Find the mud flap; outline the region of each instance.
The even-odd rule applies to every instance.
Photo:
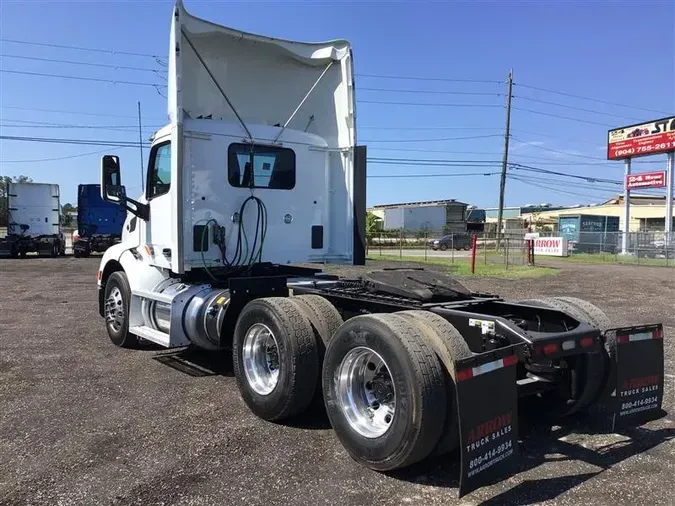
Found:
[[[517,361],[516,350],[518,346],[511,346],[456,361],[457,411],[459,415],[460,435],[461,467],[459,490],[459,498],[507,474],[518,454],[518,404],[516,367]]]
[[[616,392],[614,400],[613,430],[623,427],[640,425],[663,416],[662,406],[664,382],[664,361],[663,328],[662,324],[648,325],[608,330],[616,334]]]

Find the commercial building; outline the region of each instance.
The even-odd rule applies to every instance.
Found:
[[[619,230],[624,230],[623,216],[624,208],[624,199],[622,194],[598,205],[588,206],[581,206],[552,210],[542,210],[538,212],[522,213],[521,219],[538,229],[545,229],[557,224],[559,215],[578,214],[587,215],[610,216],[619,218]],[[666,210],[665,196],[641,195],[631,195],[630,202],[630,215],[629,232],[659,232],[664,231]]]
[[[426,231],[454,233],[466,232],[467,228],[467,204],[453,199],[449,200],[426,201],[380,205],[367,209],[383,221],[383,230],[395,230],[402,229],[408,231]]]

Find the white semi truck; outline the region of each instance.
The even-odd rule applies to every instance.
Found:
[[[266,420],[282,420],[302,412],[320,396],[339,439],[352,458],[374,470],[387,471],[459,449],[461,461],[460,496],[505,473],[518,454],[518,399],[535,396],[552,413],[568,417],[600,402],[609,407],[614,424],[637,424],[663,415],[663,327],[659,323],[616,329],[599,308],[571,296],[510,303],[495,295],[471,292],[447,275],[412,269],[372,271],[350,280],[296,266],[305,262],[365,264],[365,211],[366,149],[357,144],[353,56],[349,42],[301,43],[242,32],[193,17],[179,1],[173,11],[169,44],[168,124],[153,135],[146,192],[136,200],[124,195],[118,156],[102,157],[101,196],[128,209],[122,241],[106,250],[98,269],[99,306],[110,340],[119,347],[133,347],[142,339],[170,348],[194,345],[208,351],[231,350],[238,387],[251,412]]]
[[[41,256],[47,256],[56,257],[60,255],[65,255],[66,244],[62,228],[59,186],[55,184],[37,183],[9,183],[6,190],[7,208],[7,235],[0,240],[0,257],[24,258],[27,253],[36,252]]]

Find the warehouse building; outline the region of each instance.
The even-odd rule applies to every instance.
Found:
[[[619,230],[624,230],[623,216],[624,210],[624,199],[622,194],[617,196],[598,205],[590,206],[577,206],[570,208],[551,210],[542,210],[538,212],[523,213],[520,219],[538,229],[545,229],[557,225],[559,215],[576,214],[619,217]],[[665,196],[643,195],[631,195],[630,202],[630,215],[629,232],[662,232],[665,228],[665,221],[666,209]]]
[[[451,200],[425,201],[379,205],[367,209],[382,220],[384,230],[428,231],[452,233],[467,232],[467,204],[453,199]]]

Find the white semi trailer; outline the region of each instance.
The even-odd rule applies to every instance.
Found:
[[[511,303],[491,294],[472,293],[447,275],[419,270],[381,270],[348,280],[294,265],[306,262],[364,264],[366,147],[357,145],[353,51],[346,40],[307,44],[245,33],[193,17],[178,1],[173,12],[169,45],[168,124],[154,135],[149,159],[147,189],[136,201],[123,194],[118,156],[102,157],[101,196],[128,209],[122,242],[107,249],[98,269],[99,308],[112,343],[131,348],[143,339],[171,349],[192,344],[209,351],[231,350],[238,387],[251,411],[265,420],[281,420],[302,412],[321,395],[331,423],[348,454],[371,469],[387,471],[459,449],[461,457],[460,496],[505,473],[518,454],[518,399],[537,396],[552,413],[568,417],[602,401],[609,406],[615,424],[638,424],[662,415],[663,381],[663,328],[660,323],[615,329],[601,309],[571,296]]]
[[[35,183],[9,183],[6,190],[7,228],[7,235],[0,240],[0,257],[24,258],[27,253],[36,252],[41,256],[49,256],[54,257],[65,254],[66,245],[61,222],[61,211],[59,186],[55,184]]]

